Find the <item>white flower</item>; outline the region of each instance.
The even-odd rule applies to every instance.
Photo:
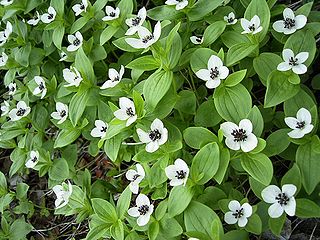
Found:
[[[83,42],[83,38],[82,34],[78,31],[74,34],[76,35],[68,35],[68,40],[70,44],[67,48],[67,51],[72,52],[77,50],[81,47]]]
[[[286,34],[291,34],[295,32],[297,30],[302,28],[306,25],[307,21],[307,17],[303,15],[301,15],[295,16],[294,12],[289,8],[285,8],[283,12],[283,14],[284,20],[280,20],[273,23],[273,29],[278,32]]]
[[[29,25],[33,25],[34,26],[38,24],[40,20],[40,16],[38,11],[36,11],[36,13],[33,18],[27,21],[27,22]]]
[[[8,86],[8,91],[9,89],[8,94],[10,95],[14,95],[17,89],[16,84],[17,83],[10,83]]]
[[[146,151],[151,153],[156,151],[157,149],[158,151],[159,146],[164,144],[167,141],[168,137],[168,132],[166,128],[164,128],[164,126],[161,120],[157,119],[155,119],[152,123],[150,128],[152,129],[148,132],[148,133],[139,128],[137,129],[137,133],[139,138],[141,142],[146,143]]]
[[[9,21],[6,23],[6,27],[5,30],[0,32],[0,46],[3,46],[7,41],[12,32],[12,25]]]
[[[63,70],[63,76],[65,81],[69,83],[63,86],[66,86],[64,87],[74,86],[78,87],[80,84],[82,80],[82,78],[79,72],[76,68],[71,66],[70,69],[67,68]]]
[[[284,119],[286,124],[293,130],[287,134],[292,138],[301,138],[305,135],[311,132],[314,126],[312,124],[312,118],[310,113],[307,109],[303,108],[300,108],[297,113],[296,116],[296,118],[292,117],[287,117]]]
[[[64,104],[60,102],[57,102],[56,105],[56,112],[53,112],[51,113],[51,117],[57,120],[59,120],[58,123],[59,124],[63,123],[67,118],[68,116],[68,105]]]
[[[128,214],[133,217],[137,217],[137,223],[139,226],[143,226],[147,224],[149,222],[151,214],[153,213],[154,208],[153,204],[150,204],[150,202],[147,196],[143,194],[139,194],[137,198],[136,199],[136,207],[133,207],[128,210]]]
[[[207,69],[200,69],[200,70],[196,72],[196,76],[201,79],[207,82],[205,84],[207,88],[211,89],[215,88],[219,86],[221,82],[221,79],[225,79],[229,74],[229,69],[225,66],[223,66],[223,63],[220,58],[214,55],[212,55],[208,61],[208,64]]]
[[[249,152],[254,149],[257,145],[258,144],[258,140],[256,136],[252,133],[253,127],[251,121],[247,119],[244,119],[240,121],[239,126],[232,122],[227,122],[220,124],[220,128],[223,132],[223,134],[226,138],[225,142],[228,147],[233,150],[238,150],[240,149],[244,152]]]
[[[115,10],[114,8],[110,6],[106,6],[105,8],[106,16],[101,19],[104,21],[108,21],[113,20],[118,18],[120,14],[120,9],[117,7]]]
[[[233,25],[237,23],[237,19],[235,18],[235,14],[232,12],[231,12],[227,15],[229,16],[224,16],[224,19],[227,23],[227,25]]]
[[[0,67],[2,67],[6,65],[8,58],[7,54],[4,52],[3,51],[0,57]]]
[[[87,0],[81,0],[83,1],[79,4],[75,4],[72,8],[72,9],[75,13],[75,16],[77,16],[81,14],[82,12],[86,12],[87,6],[88,8],[88,4]]]
[[[184,162],[184,160],[178,158],[178,159],[175,160],[174,165],[170,165],[165,168],[165,172],[167,177],[171,180],[170,183],[171,186],[175,186],[184,185],[185,187],[188,177],[189,173],[189,169],[188,165]]]
[[[48,9],[48,12],[42,15],[41,16],[40,18],[43,23],[49,23],[53,21],[54,21],[54,20],[56,16],[56,12],[54,8],[50,6]]]
[[[68,56],[67,55],[64,51],[61,51],[60,53],[60,57],[59,61],[65,61],[66,60]]]
[[[141,48],[145,49],[149,47],[156,42],[157,42],[160,37],[161,33],[161,25],[159,20],[155,26],[153,35],[147,28],[141,26],[138,30],[138,33],[139,39],[135,38],[126,38],[125,40],[128,44],[134,48],[140,49]]]
[[[108,80],[99,88],[102,89],[113,88],[115,86],[120,82],[123,76],[124,72],[124,67],[125,66],[121,65],[119,73],[114,69],[113,68],[109,68],[108,74],[109,80]]]
[[[250,204],[246,203],[245,202],[242,206],[238,201],[235,200],[231,200],[228,206],[231,211],[227,212],[224,216],[224,221],[229,224],[233,224],[238,223],[239,228],[240,227],[244,227],[248,223],[248,219],[252,214],[252,207]]]
[[[261,193],[263,200],[267,203],[273,204],[268,208],[268,212],[271,218],[276,218],[280,217],[283,213],[284,211],[290,216],[294,216],[295,214],[296,206],[296,202],[294,196],[295,193],[297,189],[295,185],[291,184],[286,184],[282,186],[282,190],[278,189],[280,188],[274,185],[271,185],[265,188]]]
[[[6,6],[11,5],[12,4],[14,0],[1,0],[0,3],[1,5]]]
[[[120,109],[114,112],[114,115],[117,119],[125,121],[126,119],[126,126],[128,126],[132,124],[132,123],[136,121],[137,117],[135,110],[134,102],[128,98],[124,97],[122,97],[119,99],[119,103]]]
[[[259,33],[263,28],[264,27],[260,26],[260,19],[256,14],[250,21],[246,19],[242,18],[241,21],[241,25],[244,31],[241,33],[244,34],[250,33],[254,34]]]
[[[104,138],[107,132],[108,126],[109,125],[101,120],[95,120],[95,129],[94,127],[91,131],[91,136],[94,137]]]
[[[31,109],[31,108],[27,106],[27,104],[23,101],[19,101],[17,104],[16,108],[12,109],[9,113],[9,116],[12,121],[16,121],[21,119],[22,118],[26,116],[30,113]]]
[[[46,87],[45,82],[42,77],[38,76],[35,76],[34,79],[38,86],[38,87],[35,88],[33,92],[34,95],[37,95],[41,93],[41,100],[45,96],[47,92],[47,88]]]
[[[29,157],[30,155],[30,157],[26,163],[25,164],[26,167],[29,168],[34,168],[37,163],[38,163],[39,159],[39,152],[37,151],[31,151]]]
[[[182,9],[186,7],[188,4],[188,0],[167,0],[165,3],[165,4],[170,5],[175,5],[175,8],[177,11]]]
[[[57,185],[53,187],[53,190],[57,198],[55,201],[55,205],[56,209],[57,209],[61,208],[67,205],[69,201],[69,199],[72,193],[72,186],[69,180],[67,185],[64,181],[62,184],[63,185]]]
[[[138,194],[139,186],[140,182],[144,179],[145,175],[145,172],[143,168],[140,164],[136,164],[136,170],[131,169],[126,172],[126,178],[130,181],[131,181],[129,185],[130,190],[135,194]]]
[[[146,18],[147,12],[146,14],[146,9],[147,8],[143,7],[138,12],[137,16],[132,18],[126,19],[125,23],[129,26],[129,28],[126,32],[125,35],[131,35],[135,34],[142,25],[144,22]]]
[[[192,43],[197,45],[202,44],[203,40],[203,37],[193,36],[192,37],[191,35],[190,40]]]
[[[292,50],[290,49],[284,49],[282,53],[282,54],[284,61],[277,66],[277,70],[282,71],[287,71],[291,69],[292,69],[293,72],[297,74],[303,74],[307,72],[307,68],[303,63],[308,59],[309,55],[309,53],[307,52],[301,52],[299,53],[295,56]]]
[[[5,100],[1,106],[1,112],[2,110],[1,116],[3,116],[9,113],[10,109],[10,106],[8,102],[6,101]]]

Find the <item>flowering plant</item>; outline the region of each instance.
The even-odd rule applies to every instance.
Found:
[[[1,158],[0,187],[1,239],[59,238],[63,239],[168,240],[180,239],[221,240],[244,240],[274,235],[270,238],[285,234],[284,228],[298,219],[320,218],[319,192],[320,186],[320,142],[318,134],[320,76],[318,55],[320,27],[319,3],[303,0],[291,5],[280,4],[275,0],[157,0],[144,1],[130,0],[42,0],[0,0],[0,55],[1,95],[0,140]]]

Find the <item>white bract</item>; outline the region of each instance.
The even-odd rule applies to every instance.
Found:
[[[211,89],[215,88],[219,86],[221,82],[221,79],[225,79],[229,74],[229,69],[225,66],[223,66],[223,64],[222,60],[218,57],[214,55],[213,55],[209,58],[208,62],[207,69],[200,69],[200,70],[196,72],[196,76],[206,82],[205,84],[207,88]]]
[[[27,22],[29,25],[33,25],[34,26],[38,24],[40,20],[40,16],[38,11],[37,10],[33,18],[27,21]]]
[[[2,67],[6,65],[8,58],[7,54],[4,52],[3,51],[0,57],[0,67]]]
[[[63,86],[67,87],[72,86],[78,87],[80,84],[82,80],[82,78],[79,72],[76,68],[71,66],[70,69],[67,68],[63,70],[63,76],[65,81],[69,83]]]
[[[57,185],[53,187],[53,190],[57,198],[55,201],[55,205],[56,209],[57,209],[61,208],[67,205],[69,201],[69,199],[72,193],[72,186],[69,180],[67,185],[64,181],[62,184],[63,185]]]
[[[108,21],[113,20],[119,18],[120,13],[120,9],[117,7],[115,10],[114,8],[110,6],[106,6],[105,8],[106,16],[101,19],[104,21]]]
[[[50,6],[48,9],[48,12],[42,15],[41,16],[40,18],[43,23],[49,23],[55,20],[56,14],[56,12],[54,8]]]
[[[82,12],[86,12],[87,6],[88,8],[88,4],[87,0],[82,0],[80,4],[75,4],[72,8],[72,9],[75,13],[75,16],[77,16],[81,14]]]
[[[189,172],[189,168],[187,164],[181,159],[176,159],[173,165],[170,165],[165,168],[165,172],[167,177],[170,179],[170,183],[168,183],[172,186],[176,186],[183,185],[185,186],[188,179]]]
[[[293,130],[287,134],[292,138],[301,138],[305,135],[311,132],[314,126],[312,124],[312,118],[310,113],[307,109],[303,108],[300,108],[297,113],[296,116],[296,118],[292,117],[287,117],[284,119],[286,124]]]
[[[235,18],[235,14],[232,12],[231,12],[226,16],[224,16],[224,19],[226,23],[227,21],[227,25],[233,25],[237,23],[237,19]]]
[[[188,0],[168,0],[164,3],[167,5],[172,5],[174,6],[175,4],[175,8],[177,11],[185,8],[188,4]]]
[[[124,67],[125,66],[121,65],[119,73],[114,69],[113,68],[109,68],[108,74],[109,80],[106,81],[100,88],[100,89],[104,89],[111,88],[117,85],[121,80],[123,76],[124,72]]]
[[[143,180],[145,176],[145,172],[141,164],[136,164],[136,170],[131,169],[126,172],[126,178],[130,181],[129,187],[133,194],[138,194],[139,189],[139,185],[142,180]]]
[[[296,202],[294,197],[295,191],[296,193],[297,188],[295,185],[291,184],[286,184],[282,186],[282,190],[278,189],[280,188],[274,185],[271,185],[265,188],[261,193],[263,200],[267,203],[273,204],[268,208],[268,214],[269,214],[271,218],[276,218],[280,217],[283,213],[285,211],[289,216],[293,216],[295,215],[296,207]]]
[[[39,76],[35,76],[34,79],[38,86],[34,89],[33,94],[36,95],[40,94],[41,92],[41,99],[44,98],[47,92],[47,90],[44,79],[43,78]]]
[[[31,108],[27,106],[27,104],[23,101],[19,101],[16,106],[17,107],[13,109],[9,112],[9,116],[12,122],[13,121],[17,121],[26,116],[30,113],[31,109]]]
[[[166,128],[164,128],[164,126],[161,120],[157,119],[155,119],[152,123],[150,128],[152,129],[148,132],[148,133],[139,128],[137,129],[137,133],[139,138],[141,142],[146,143],[146,148],[145,148],[147,152],[154,152],[158,150],[160,145],[162,145],[167,141],[168,137],[168,132]]]
[[[296,30],[301,29],[306,25],[307,21],[307,17],[303,15],[301,15],[295,16],[294,12],[289,8],[285,8],[283,12],[283,16],[284,20],[280,20],[273,23],[273,29],[278,32],[280,32],[286,34],[291,34],[295,32]]]
[[[108,126],[109,125],[101,120],[95,120],[95,129],[94,127],[91,131],[91,136],[94,137],[104,138],[107,132]]]
[[[128,19],[127,18],[125,22],[129,27],[130,28],[126,31],[125,35],[131,35],[135,34],[142,25],[144,22],[146,18],[146,14],[147,15],[145,7],[142,7],[138,12],[137,16]]]
[[[65,104],[60,102],[57,102],[56,105],[56,112],[52,112],[51,115],[52,118],[60,121],[56,122],[59,124],[63,123],[67,118],[68,116],[68,105]]]
[[[5,30],[1,31],[0,34],[0,46],[3,46],[7,41],[12,32],[12,24],[8,21],[7,21]]]
[[[192,43],[197,45],[202,44],[203,40],[203,37],[193,36],[192,37],[191,35],[190,40]]]
[[[150,204],[149,198],[145,195],[140,193],[136,199],[136,207],[133,207],[128,210],[128,213],[130,216],[138,218],[137,220],[137,224],[140,226],[144,226],[145,225],[149,222],[151,214],[152,214],[154,209],[154,205],[152,204]]]
[[[2,110],[1,116],[7,115],[9,113],[10,109],[10,104],[6,101],[4,101],[1,105],[1,112]]]
[[[244,119],[240,121],[239,126],[232,122],[228,122],[222,123],[220,126],[221,131],[222,129],[223,134],[226,138],[225,142],[228,147],[233,150],[240,150],[240,149],[244,152],[249,152],[254,149],[257,145],[258,144],[258,140],[256,136],[252,133],[253,127],[251,121],[248,119]]]
[[[29,157],[29,158],[25,164],[26,167],[29,168],[34,168],[37,163],[38,163],[39,159],[39,152],[37,151],[31,151]]]
[[[59,61],[65,61],[66,60],[68,56],[67,55],[64,51],[61,51],[60,53],[60,57]]]
[[[68,40],[70,44],[67,48],[67,51],[72,52],[77,50],[81,47],[83,42],[83,38],[82,34],[78,31],[73,35],[68,35]]]
[[[10,95],[14,95],[17,89],[16,84],[17,83],[10,83],[8,86],[8,91],[9,89],[8,94]]]
[[[242,206],[238,201],[235,200],[231,200],[233,201],[230,201],[228,206],[231,211],[225,213],[224,217],[224,221],[229,224],[233,224],[238,223],[239,228],[240,227],[244,227],[246,226],[248,222],[248,218],[252,215],[252,207],[250,204],[246,203],[245,202]]]
[[[155,26],[153,35],[147,28],[146,28],[142,26],[138,29],[138,33],[139,39],[135,38],[126,38],[125,41],[132,47],[138,49],[145,49],[149,47],[153,44],[159,40],[161,33],[161,25],[159,20]]]
[[[255,34],[259,33],[263,28],[264,27],[260,26],[260,19],[256,14],[250,21],[244,18],[241,19],[241,25],[244,31],[243,30],[242,34],[246,34],[250,33]]]
[[[291,69],[294,73],[299,74],[303,74],[307,72],[307,68],[306,65],[302,64],[308,59],[310,53],[306,52],[301,52],[299,53],[295,56],[292,50],[290,49],[284,49],[282,53],[283,58],[284,62],[280,63],[277,67],[277,70],[282,71],[287,71]]]
[[[1,5],[6,6],[11,5],[12,4],[14,0],[1,0],[0,3]]]
[[[122,97],[119,99],[119,103],[120,109],[114,112],[114,116],[118,119],[124,121],[126,121],[126,126],[128,126],[130,125],[137,120],[137,115],[135,109],[134,102],[128,98],[124,97]]]

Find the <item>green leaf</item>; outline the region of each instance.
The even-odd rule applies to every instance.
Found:
[[[300,218],[319,218],[320,216],[320,206],[314,202],[308,199],[300,198],[302,199],[296,199],[296,213],[295,215]]]
[[[175,218],[170,218],[167,213],[160,221],[160,226],[159,237],[161,236],[162,238],[160,239],[171,239],[175,237],[181,236],[181,235],[183,232],[183,230],[179,223]]]
[[[252,155],[250,154],[243,154],[241,157],[241,164],[245,171],[251,176],[258,181],[265,185],[269,185],[273,176],[273,167],[272,163],[269,158],[265,155],[261,153],[260,153]]]
[[[90,230],[87,235],[85,239],[88,240],[96,240],[100,239],[105,235],[108,230],[109,230],[110,226],[109,224],[102,224],[100,225],[93,227],[95,228],[90,228]]]
[[[214,51],[208,48],[200,48],[196,50],[191,56],[190,62],[191,68],[193,71],[195,73],[201,69],[207,69],[208,62],[209,58],[213,55],[218,55]]]
[[[82,115],[86,107],[87,103],[89,100],[89,91],[79,91],[73,96],[70,102],[69,109],[69,117],[71,122],[73,126],[76,126]]]
[[[251,120],[253,127],[253,132],[257,137],[261,136],[262,133],[264,128],[264,123],[263,116],[262,116],[260,111],[258,107],[256,106],[254,106],[249,113],[247,117],[247,119]]]
[[[262,230],[262,223],[260,217],[256,214],[254,214],[248,218],[248,222],[246,226],[245,225],[245,230],[254,234],[259,235],[261,234]]]
[[[121,16],[124,18],[126,18],[127,15],[132,13],[133,9],[133,1],[131,0],[121,0],[118,5],[119,9],[120,7]]]
[[[114,162],[116,161],[118,155],[122,142],[122,136],[120,136],[118,135],[106,140],[104,144],[104,150],[108,157]]]
[[[72,25],[71,28],[70,33],[73,34],[77,31],[83,28],[86,24],[87,22],[88,24],[89,20],[87,17],[81,17],[75,21]]]
[[[24,67],[28,67],[29,65],[29,58],[31,51],[31,45],[29,42],[28,44],[18,49],[19,48],[14,49],[13,52],[14,53],[13,55],[15,59],[15,61],[19,64]]]
[[[178,101],[176,102],[175,109],[177,109],[181,112],[189,114],[195,114],[196,110],[196,97],[194,92],[190,90],[183,90],[181,91],[180,91],[178,95],[179,95]]]
[[[289,75],[288,75],[284,72],[280,72],[276,70],[273,70],[269,75],[267,81],[267,91],[265,96],[264,105],[265,108],[275,106],[289,99],[294,96],[299,92],[300,87],[301,86],[290,83],[288,80]]]
[[[158,71],[149,76],[144,85],[143,91],[145,98],[147,106],[153,110],[168,91],[172,83],[173,79],[173,74],[171,71],[167,72],[163,71]]]
[[[309,195],[311,194],[319,183],[320,181],[320,166],[319,162],[320,156],[320,152],[316,150],[320,148],[320,141],[318,137],[317,136],[313,136],[311,142],[299,146],[296,153],[296,162],[300,170],[302,179],[302,184]]]
[[[209,100],[204,102],[198,107],[194,120],[196,126],[208,127],[212,127],[215,126],[220,123],[222,119],[218,113],[217,111],[213,100]]]
[[[115,209],[112,204],[105,200],[98,198],[93,198],[92,200],[91,198],[92,204],[92,206],[94,211],[100,219],[107,223],[116,223],[118,220],[117,214]]]
[[[77,51],[75,59],[75,67],[81,74],[82,78],[86,80],[89,83],[94,83],[95,81],[95,77],[92,63],[91,62],[83,50],[83,49],[81,46]]]
[[[159,21],[166,20],[175,20],[181,18],[183,15],[184,14],[180,11],[176,11],[176,9],[174,7],[166,5],[160,5],[162,6],[158,6],[147,11],[147,16],[152,19],[155,20]]]
[[[217,143],[208,143],[208,144],[201,148],[197,153],[193,159],[192,161],[192,165],[190,171],[191,176],[195,182],[196,183],[200,185],[202,185],[209,181],[216,173],[219,167],[220,158],[219,157],[219,148]]]
[[[249,240],[249,236],[248,232],[247,232],[243,230],[233,230],[228,232],[220,239],[225,240]]]
[[[126,68],[133,69],[137,69],[145,71],[149,71],[151,70],[158,69],[160,66],[159,62],[152,56],[151,55],[148,55],[137,58],[132,61],[128,64],[127,63]]]
[[[156,221],[154,222],[153,222],[149,225],[148,232],[148,238],[151,240],[155,240],[157,237],[158,236],[160,227],[158,222]]]
[[[49,170],[49,175],[50,179],[57,181],[63,181],[69,177],[69,167],[67,162],[65,159],[61,158],[62,159],[57,159],[53,161],[53,165],[52,166]]]
[[[3,171],[0,171],[0,197],[4,196],[7,192],[7,183],[5,175],[1,172]]]
[[[229,67],[235,64],[249,55],[259,46],[257,44],[247,43],[240,43],[235,45],[234,45],[228,50],[226,58],[226,65]]]
[[[263,153],[270,157],[271,156],[277,155],[284,151],[286,149],[287,149],[290,143],[290,139],[288,135],[289,130],[287,129],[280,129],[270,134],[266,140],[267,144],[265,150],[264,148]]]
[[[225,86],[230,87],[232,87],[238,84],[239,83],[245,78],[247,71],[246,69],[242,70],[241,70],[233,73],[228,76],[224,82]]]
[[[241,32],[230,31],[226,31],[221,35],[221,39],[223,43],[224,44],[229,48],[233,47],[233,46],[238,44],[241,43],[245,43],[250,44],[250,42],[248,38],[243,34],[239,33]]]
[[[19,148],[15,148],[11,153],[10,155],[10,159],[13,163],[12,164],[9,171],[9,177],[11,177],[21,169],[24,167],[26,158],[26,155],[23,149]]]
[[[54,143],[54,148],[61,148],[66,146],[70,144],[76,140],[81,134],[81,130],[75,128],[72,128],[68,129],[64,129],[60,131]]]
[[[183,133],[183,137],[187,145],[195,149],[199,149],[209,143],[213,142],[217,142],[217,137],[212,132],[205,128],[201,127],[190,127],[186,129],[185,129]]]
[[[284,224],[286,220],[286,214],[281,214],[283,215],[278,218],[269,218],[268,222],[270,229],[274,235],[275,234],[276,236],[280,236],[280,234],[283,228]]]
[[[226,27],[226,22],[224,21],[218,21],[209,25],[205,30],[203,36],[203,41],[202,45],[207,47],[216,41],[224,31]]]
[[[223,3],[223,0],[213,0],[208,2],[207,0],[198,0],[192,7],[188,13],[187,14],[188,17],[190,21],[196,21],[200,20],[205,16],[214,10],[218,7]]]
[[[220,155],[219,159],[220,159],[219,167],[216,173],[213,178],[220,184],[223,182],[224,178],[228,168],[230,160],[230,151],[228,149],[224,148],[222,149],[220,149]]]
[[[111,25],[108,26],[108,27],[103,30],[100,36],[100,43],[101,47],[103,45],[113,37],[113,35],[120,29],[117,27],[115,27]]]
[[[173,187],[169,195],[168,204],[168,212],[170,217],[173,217],[178,215],[182,213],[188,206],[193,196],[193,191],[185,186],[176,186],[174,187]],[[183,201],[180,200],[183,199]]]
[[[289,168],[288,172],[282,177],[281,182],[282,187],[285,184],[294,184],[297,188],[297,194],[300,190],[301,186],[301,174],[299,169],[296,163],[294,163],[290,169]]]
[[[59,49],[61,49],[61,46],[63,38],[65,31],[65,27],[63,25],[59,25],[58,27],[54,29],[52,37],[53,42],[55,46]]]
[[[219,88],[215,90],[214,97],[214,102],[219,115],[227,121],[231,121],[237,124],[243,119],[247,117],[247,116],[251,110],[252,106],[252,102],[250,93],[248,91],[241,83],[233,87]]]
[[[31,224],[26,223],[24,219],[22,218],[16,220],[11,224],[10,229],[9,239],[21,240],[26,239],[27,234],[30,233],[33,228]]]
[[[116,240],[123,240],[124,238],[124,228],[123,224],[120,219],[117,222],[111,226],[110,230],[112,237]]]

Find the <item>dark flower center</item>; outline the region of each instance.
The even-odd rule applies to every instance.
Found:
[[[13,87],[9,88],[10,93],[11,92],[14,92],[15,91],[15,87],[11,86]]]
[[[107,131],[107,127],[106,126],[102,126],[100,131],[102,132],[106,132]]]
[[[250,31],[255,31],[256,27],[255,28],[255,24],[250,25],[248,28]]]
[[[296,66],[299,64],[297,63],[298,61],[298,59],[293,57],[290,57],[289,61],[289,65]]]
[[[133,180],[131,181],[135,181],[140,175],[139,174],[135,174],[133,177]]]
[[[116,77],[110,81],[114,82],[119,81],[119,76]]]
[[[66,115],[66,111],[64,110],[63,109],[60,113],[60,117],[65,117]]]
[[[36,162],[37,161],[37,157],[36,156],[30,160],[33,162]]]
[[[42,81],[39,85],[39,88],[41,91],[45,89],[43,82]]]
[[[77,37],[73,42],[73,45],[78,46],[82,43],[81,42]]]
[[[109,13],[110,18],[111,17],[115,17],[116,16],[115,12],[110,12],[112,13]]]
[[[284,28],[286,28],[290,29],[294,27],[295,25],[295,20],[290,18],[286,18],[285,20],[284,18]]]
[[[85,9],[85,7],[83,3],[80,3],[80,9],[83,10]]]
[[[211,68],[210,73],[211,80],[212,79],[214,79],[218,77],[219,75],[219,71],[217,67],[213,68]]]
[[[178,179],[184,179],[186,175],[186,172],[182,170],[178,171],[176,171],[176,173],[175,177]]]
[[[279,193],[277,197],[275,198],[281,206],[283,205],[287,205],[289,201],[289,200],[288,196],[284,193]]]
[[[18,116],[23,116],[25,114],[26,110],[27,109],[19,108],[16,114]]]
[[[235,211],[232,215],[237,219],[241,218],[244,214],[244,212],[243,208],[240,209]]]
[[[228,24],[229,23],[233,23],[234,22],[234,18],[231,17],[227,19]]]
[[[246,131],[242,129],[236,129],[230,134],[234,137],[234,141],[236,142],[245,141],[247,138]]]
[[[301,129],[305,127],[305,121],[300,121],[302,122],[297,122],[296,128]]]
[[[126,109],[126,114],[131,117],[134,116],[134,113],[131,107],[130,107]]]
[[[48,18],[49,20],[53,19],[54,15],[52,14],[48,14]]]
[[[132,25],[134,26],[138,26],[141,20],[141,17],[137,16],[137,17],[132,19]]]
[[[149,206],[147,205],[143,205],[139,207],[138,210],[140,214],[140,215],[144,215],[148,212],[149,208]]]
[[[156,130],[150,131],[149,136],[149,138],[153,141],[157,141],[155,140],[161,139],[161,134],[158,129],[154,129]]]
[[[142,42],[146,44],[147,43],[154,38],[153,34],[146,36],[143,38],[142,37]]]
[[[200,43],[202,39],[200,37],[196,37],[195,41],[196,40],[199,44]]]

